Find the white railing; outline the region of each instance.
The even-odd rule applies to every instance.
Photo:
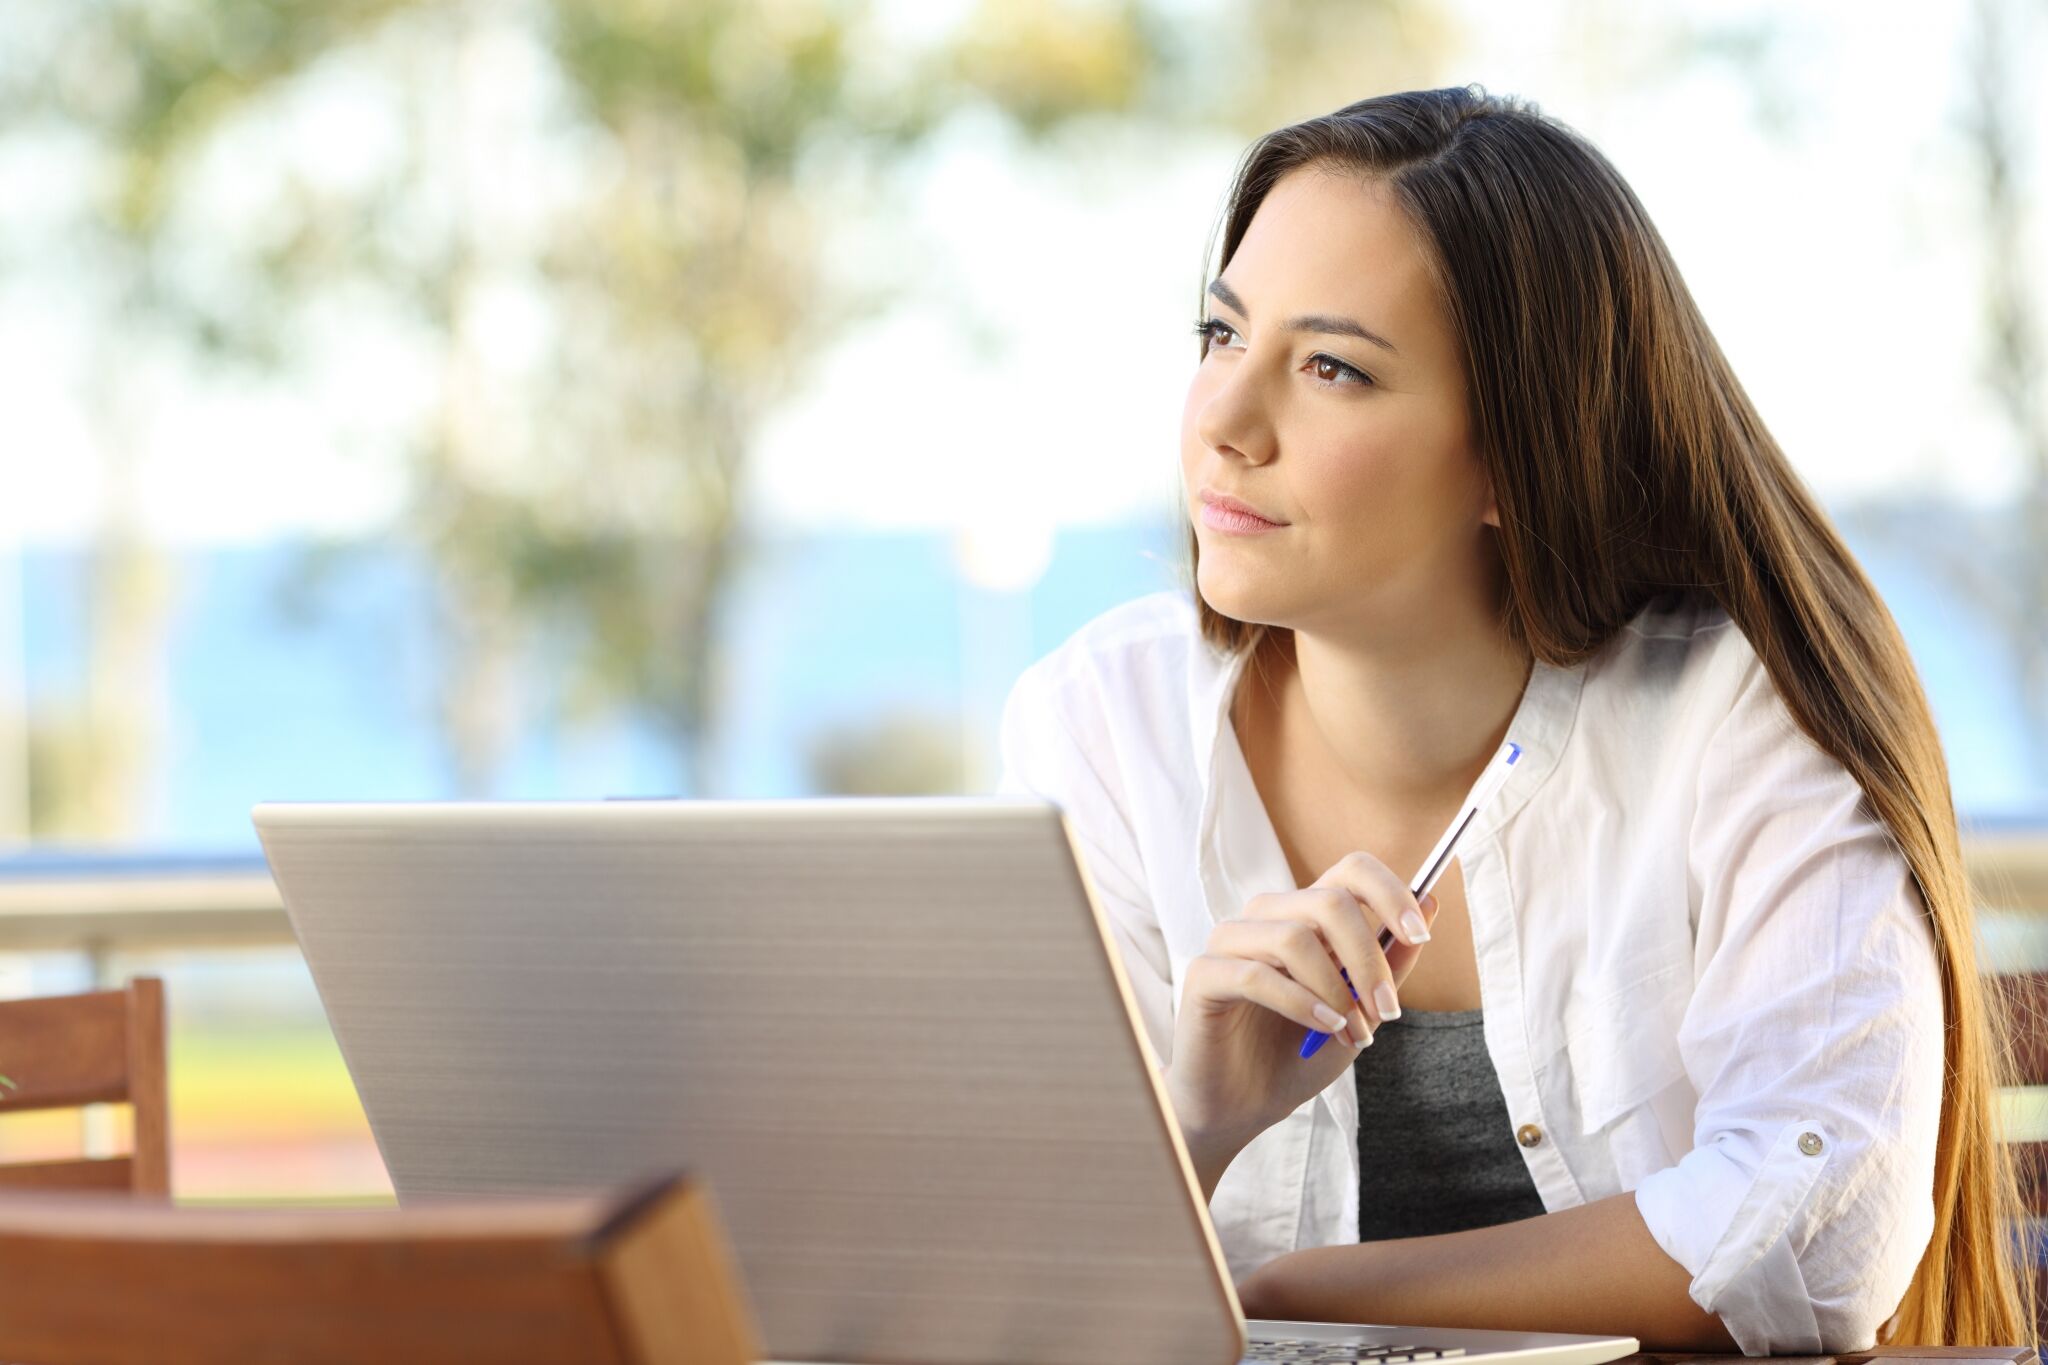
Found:
[[[95,985],[114,986],[109,969],[117,953],[295,945],[295,939],[265,861],[258,855],[214,858],[41,854],[0,862],[0,960],[15,954],[73,952],[85,955]],[[2048,825],[1973,830],[1964,842],[1966,863],[1976,895],[1984,968],[1994,972],[2048,971]],[[2048,1140],[2048,1087],[2024,1087],[2004,1094],[2003,1130],[2014,1140]],[[108,1151],[109,1135],[88,1130],[88,1150]]]
[[[39,854],[0,862],[0,952],[81,951],[102,958],[115,951],[184,949],[291,944],[295,941],[276,889],[261,855],[210,857]],[[1965,840],[1965,857],[1983,919],[1987,944],[1998,969],[2048,969],[2048,827],[1975,830]],[[2038,959],[2019,940],[2042,939]]]

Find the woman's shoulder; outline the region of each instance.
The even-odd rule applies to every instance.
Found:
[[[1619,630],[1609,648],[1617,652],[1668,658],[1709,655],[1747,648],[1747,639],[1721,603],[1710,597],[1689,593],[1670,593],[1651,598]]]
[[[1021,750],[1040,745],[1086,758],[1099,771],[1128,770],[1135,785],[1182,784],[1191,780],[1211,726],[1228,659],[1203,639],[1193,599],[1180,592],[1162,591],[1122,602],[1086,621],[1019,674],[1005,703],[1001,729],[1005,749]]]
[[[1219,661],[1201,637],[1195,605],[1185,592],[1162,590],[1117,604],[1077,626],[1063,641],[1028,665],[1019,681],[1057,692],[1084,691],[1109,706],[1141,705],[1154,708],[1171,699],[1185,696],[1191,668],[1216,667]]]
[[[1741,736],[1759,734],[1783,738],[1791,717],[1749,638],[1721,605],[1710,599],[1659,598],[1636,613],[1587,663],[1568,755],[1583,765],[1582,777],[1614,799],[1638,804],[1666,797],[1686,803],[1693,799],[1702,769]]]
[[[1763,668],[1750,640],[1719,602],[1705,597],[1673,594],[1652,599],[1631,618],[1587,665],[1586,690],[1592,705],[1623,709],[1663,728],[1680,718],[1710,722],[1726,715],[1755,683]]]

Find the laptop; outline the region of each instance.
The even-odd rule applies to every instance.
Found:
[[[782,1362],[1157,1363],[1488,1361],[1589,1365],[1636,1352],[1634,1338],[1246,1320],[1087,873],[1058,806],[1034,798],[970,796],[725,801],[259,804],[252,820],[401,1204],[472,1194],[590,1192],[681,1168],[708,1178],[772,1357]]]

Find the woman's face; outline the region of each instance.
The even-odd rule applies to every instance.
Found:
[[[1425,246],[1384,185],[1303,166],[1275,183],[1206,301],[1211,344],[1190,385],[1182,419],[1182,470],[1200,551],[1198,589],[1211,607],[1234,619],[1309,631],[1334,638],[1398,635],[1428,624],[1454,594],[1488,594],[1499,564],[1482,524],[1499,525],[1483,469],[1470,441],[1462,352],[1426,264]],[[1216,528],[1205,521],[1204,488],[1234,496],[1283,526],[1247,536]]]

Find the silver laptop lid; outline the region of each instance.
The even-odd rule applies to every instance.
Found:
[[[1237,1362],[1245,1339],[1238,1303],[1168,1101],[1144,1051],[1130,990],[1058,808],[1032,798],[927,797],[757,801],[260,804],[252,815],[297,936],[400,1198],[609,1186],[677,1166],[708,1176],[774,1356],[782,1361],[1097,1362],[1109,1342],[1120,1359]]]

